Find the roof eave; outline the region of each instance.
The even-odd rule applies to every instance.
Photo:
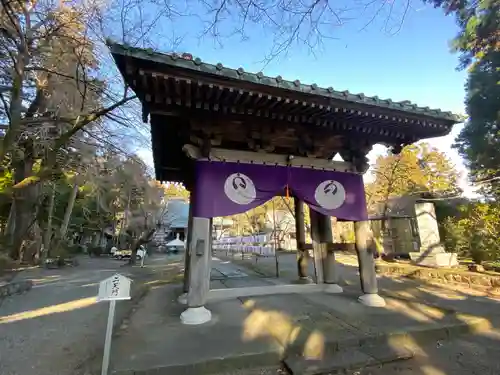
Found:
[[[455,124],[463,122],[463,118],[450,112],[444,112],[438,109],[431,109],[427,107],[420,107],[408,101],[394,102],[389,99],[382,100],[375,96],[370,98],[362,93],[358,94],[352,94],[347,91],[337,91],[332,88],[320,88],[316,84],[306,85],[302,84],[297,80],[292,82],[283,79],[279,76],[274,78],[265,76],[261,73],[247,73],[241,68],[236,70],[225,68],[220,64],[215,65],[204,63],[199,59],[187,60],[175,55],[162,54],[149,49],[130,48],[116,43],[107,43],[122,74],[126,79],[125,65],[122,58],[126,57],[147,62],[152,62],[170,68],[187,70],[195,74],[203,74],[234,81],[244,82],[259,87],[265,86],[286,91],[291,94],[298,93],[321,97],[325,97],[344,102],[400,112],[419,117],[432,119],[448,125],[450,129]]]

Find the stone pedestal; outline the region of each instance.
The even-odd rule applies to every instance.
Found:
[[[386,306],[386,302],[385,301],[382,297],[377,294],[364,294],[358,298],[361,303],[367,306],[372,307],[382,307]]]
[[[431,202],[423,202],[415,204],[415,213],[418,227],[420,248],[418,252],[410,252],[410,257],[413,262],[419,265],[434,267],[453,267],[458,266],[458,262],[456,254],[446,253],[444,248],[441,244],[438,225],[435,212],[434,204]]]
[[[197,325],[205,323],[211,321],[211,312],[203,306],[199,307],[189,308],[182,313],[180,317],[182,323],[188,325]]]
[[[455,267],[459,265],[458,261],[457,254],[453,253],[447,253],[444,250],[440,251],[432,251],[427,253],[415,252],[410,252],[410,258],[415,264],[430,267],[447,268],[451,267]]]

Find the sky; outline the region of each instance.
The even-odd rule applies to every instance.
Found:
[[[363,93],[368,96],[376,95],[382,99],[389,98],[394,101],[409,100],[419,105],[464,114],[464,86],[467,72],[456,70],[459,56],[450,52],[450,40],[459,32],[452,16],[444,16],[442,11],[414,1],[409,9],[394,7],[389,17],[389,10],[385,9],[371,22],[378,9],[367,9],[362,16],[359,11],[345,16],[349,19],[343,26],[326,26],[321,30],[329,35],[311,48],[303,42],[295,42],[282,54],[270,61],[265,59],[275,44],[276,30],[265,26],[249,25],[243,38],[239,35],[228,36],[238,22],[228,17],[223,20],[220,32],[225,35],[215,40],[211,34],[201,34],[206,25],[191,18],[175,24],[175,37],[180,40],[175,49],[179,52],[188,52],[206,62],[213,63],[221,62],[225,66],[235,68],[242,67],[247,71],[255,72],[262,71],[269,76],[280,76],[289,80],[299,79],[303,83],[316,84],[323,87],[331,86],[338,90],[348,90],[353,93]],[[446,153],[463,175],[460,183],[467,196],[473,193],[467,182],[466,171],[461,159],[451,146],[462,125],[457,124],[449,136],[427,140],[434,146]],[[369,155],[372,162],[386,149],[377,145]],[[139,154],[147,162],[152,164],[152,158],[149,150],[140,150]],[[159,49],[170,50],[166,41]]]

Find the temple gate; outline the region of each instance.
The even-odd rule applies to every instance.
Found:
[[[395,103],[389,100],[309,85],[247,72],[242,69],[228,69],[221,64],[211,65],[189,55],[162,54],[111,43],[110,48],[117,65],[126,82],[137,94],[143,106],[143,121],[150,121],[156,177],[159,181],[180,181],[191,191],[191,200],[185,261],[184,294],[179,300],[188,304],[181,317],[184,324],[200,324],[211,320],[211,313],[205,306],[207,302],[236,297],[280,293],[341,292],[332,244],[330,216],[354,222],[362,292],[359,301],[370,306],[383,306],[385,302],[378,293],[362,176],[368,168],[367,154],[375,143],[385,144],[398,154],[405,145],[424,139],[448,134],[458,118],[450,113],[419,107],[407,101]],[[210,290],[211,232],[213,217],[237,214],[260,205],[276,195],[294,195],[298,250],[298,277],[304,284],[217,290]],[[303,203],[309,204],[316,278],[316,283],[308,283]],[[342,163],[332,160],[337,153],[343,158]]]

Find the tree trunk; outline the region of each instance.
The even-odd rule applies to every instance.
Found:
[[[30,249],[30,260],[32,260],[35,264],[39,264],[41,257],[40,251],[41,251],[42,244],[43,240],[40,226],[38,222],[38,220],[35,220],[32,231],[33,231],[33,240],[32,249]],[[37,217],[38,215],[38,208],[37,210]]]
[[[12,259],[21,261],[26,260],[30,261],[33,257],[26,253],[29,247],[30,249],[34,239],[33,226],[36,220],[36,215],[38,204],[37,196],[39,189],[35,186],[30,186],[14,190],[14,199],[13,203],[15,208],[14,215],[15,215],[12,245],[10,255]],[[15,161],[14,175],[14,179],[16,183],[21,181],[32,173],[34,161],[29,152],[25,148],[25,157],[21,160]]]
[[[138,239],[134,241],[131,249],[132,251],[131,257],[129,261],[130,264],[133,265],[137,262],[136,261],[137,252],[140,246],[145,244],[151,241],[156,230],[156,228],[153,228],[146,231],[144,231]]]
[[[53,214],[55,203],[55,194],[56,190],[55,187],[55,183],[51,183],[51,189],[49,203],[47,225],[44,235],[43,242],[44,252],[42,255],[43,259],[46,259],[49,255],[52,236],[52,226]]]
[[[123,233],[127,233],[129,217],[130,206],[131,200],[131,192],[129,192],[128,195],[126,208],[124,213],[124,217],[121,223],[121,227],[118,235],[120,239],[122,237]]]
[[[4,235],[7,239],[7,243],[12,246],[12,242],[15,225],[15,201],[13,198],[11,205],[11,207],[9,213],[8,219],[4,233]]]
[[[66,235],[66,234],[71,216],[74,205],[78,191],[78,185],[75,181],[66,209],[65,214],[62,225],[61,226],[59,235],[60,237],[61,242],[62,241]]]

